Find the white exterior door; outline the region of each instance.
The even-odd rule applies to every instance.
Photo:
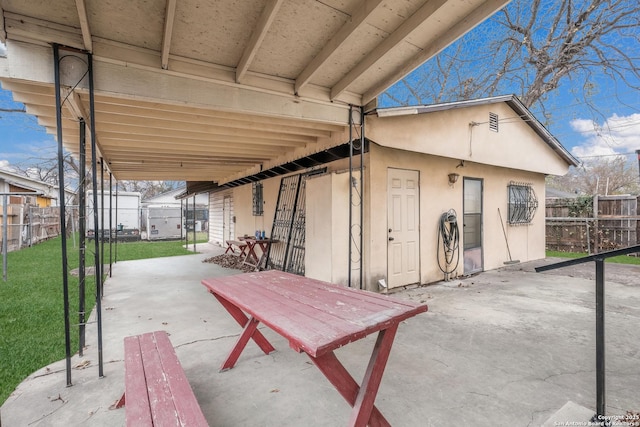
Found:
[[[412,170],[393,169],[389,167],[388,175],[388,287],[392,288],[419,282],[420,278],[419,263],[420,256],[419,251],[419,172]]]

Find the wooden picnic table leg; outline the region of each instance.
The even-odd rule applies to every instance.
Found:
[[[355,403],[348,426],[366,426],[370,418],[380,384],[388,359],[398,326],[397,323],[388,328],[379,332],[374,349]]]
[[[352,414],[349,426],[391,427],[389,423],[374,404],[378,389],[397,329],[398,325],[394,325],[386,330],[380,331],[361,386],[358,385],[351,375],[336,357],[333,351],[316,358],[310,357],[313,362],[353,408]]]
[[[238,323],[244,329],[238,340],[221,367],[221,371],[227,370],[233,367],[250,338],[256,343],[265,354],[271,354],[275,349],[257,328],[259,321],[253,318],[249,319],[239,308],[217,294],[213,293],[216,298]]]

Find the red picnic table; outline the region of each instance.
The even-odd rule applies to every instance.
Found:
[[[244,329],[238,340],[221,367],[221,371],[232,369],[250,338],[267,354],[276,351],[257,328],[261,322],[288,340],[292,350],[306,353],[313,362],[353,408],[349,426],[386,426],[390,425],[374,404],[377,393],[399,323],[408,318],[427,311],[427,306],[374,293],[336,285],[275,270],[201,280],[203,284]],[[334,350],[375,332],[379,332],[361,386],[357,383],[335,355]]]

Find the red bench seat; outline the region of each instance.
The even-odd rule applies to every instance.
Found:
[[[126,337],[124,341],[125,357],[125,393],[122,400],[126,407],[126,425],[138,427],[147,426],[191,426],[196,427],[209,426],[201,410],[171,343],[165,331],[157,331],[135,336]]]

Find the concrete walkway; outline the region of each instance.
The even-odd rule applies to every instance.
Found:
[[[594,281],[586,279],[532,272],[530,263],[488,272],[467,279],[397,292],[397,297],[426,302],[430,310],[401,324],[375,403],[393,426],[540,426],[555,415],[555,422],[586,422],[585,414],[592,413],[595,406],[595,376]],[[95,322],[88,329],[86,356],[73,358],[73,387],[65,387],[64,360],[41,369],[22,383],[0,409],[1,426],[124,426],[125,409],[108,409],[124,391],[123,337],[155,330],[167,330],[210,426],[345,426],[351,409],[306,356],[290,350],[286,341],[268,329],[261,330],[278,350],[267,357],[250,342],[234,369],[220,374],[217,370],[241,330],[215,299],[200,285],[201,278],[239,273],[201,261],[223,251],[205,244],[197,249],[209,251],[195,255],[148,260],[118,262],[106,283],[103,304],[104,378],[98,378]],[[631,409],[640,412],[640,267],[621,266],[629,277],[639,278],[624,284],[607,281],[607,414],[620,415]],[[356,379],[361,379],[374,342],[373,336],[338,349],[337,354]],[[564,406],[583,410],[557,413]]]

